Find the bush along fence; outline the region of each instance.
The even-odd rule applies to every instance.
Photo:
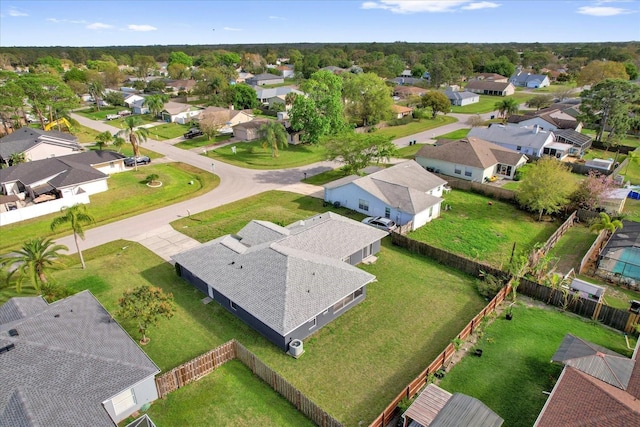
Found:
[[[158,391],[159,397],[164,397],[169,393],[178,389],[207,375],[230,360],[238,359],[254,373],[297,408],[301,412],[319,426],[324,427],[342,427],[342,424],[308,398],[236,340],[232,340],[183,364],[159,376],[155,380]]]
[[[461,190],[470,191],[503,201],[514,202],[516,198],[516,194],[514,191],[491,185],[475,182],[440,174],[435,174],[447,181],[450,187]]]
[[[589,260],[594,260],[594,263],[599,254],[601,249],[605,243],[608,237],[608,230],[602,229],[596,239],[591,246],[582,259],[580,265],[579,269],[578,274],[582,274],[586,272],[589,265]]]
[[[405,387],[387,407],[368,427],[384,427],[395,417],[398,405],[402,400],[406,398],[410,399],[414,396],[430,381],[430,377],[442,369],[447,367],[456,351],[455,345],[451,342],[418,376]],[[486,316],[494,312],[499,305],[507,296],[511,290],[511,284],[507,284],[498,293],[462,330],[455,338],[464,341],[476,330]]]

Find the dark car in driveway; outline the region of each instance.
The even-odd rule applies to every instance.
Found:
[[[148,156],[140,156],[136,157],[128,157],[124,159],[124,165],[129,167],[133,166],[137,163],[139,165],[143,164],[144,165],[148,164],[152,161],[151,160]]]
[[[196,128],[191,128],[183,135],[185,139],[191,139],[200,136],[204,135],[204,134],[200,129]]]

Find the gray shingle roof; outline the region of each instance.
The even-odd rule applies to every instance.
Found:
[[[109,176],[91,166],[106,162],[123,159],[124,155],[111,151],[90,151],[18,164],[5,169],[0,169],[0,183],[19,181],[26,185],[47,179],[50,184],[56,188],[60,188],[71,185],[76,185],[99,179],[103,179]]]
[[[384,232],[332,213],[325,213],[292,224],[284,230],[277,225],[267,226],[265,222],[254,221],[241,230],[242,237],[239,239],[229,235],[218,238],[200,247],[183,252],[172,257],[175,261],[247,311],[281,335],[285,335],[345,297],[374,280],[374,276],[342,261],[342,258],[386,236]],[[270,234],[275,238],[271,241],[264,241]]]
[[[501,92],[506,90],[511,83],[507,82],[500,82],[477,80],[469,81],[465,87],[468,90],[482,90],[499,91]]]
[[[450,100],[459,100],[471,98],[475,98],[479,96],[478,94],[468,91],[463,91],[461,92],[457,91],[447,90],[446,89],[445,94]]]
[[[0,354],[3,375],[0,390],[0,425],[30,425],[55,426],[78,425],[114,426],[101,403],[160,370],[117,323],[88,290],[51,304],[21,319],[0,326],[0,347],[15,343],[13,350]],[[16,329],[20,335],[12,337],[7,334],[8,329]]]
[[[38,296],[39,297],[32,297],[12,298],[0,307],[0,325],[22,319],[40,311],[48,305],[46,301],[42,297]]]
[[[444,161],[461,165],[485,169],[494,166],[499,163],[510,165],[515,165],[525,156],[517,152],[478,138],[472,137],[468,137],[452,141],[438,140],[436,145],[424,145],[415,156],[418,157]]]
[[[626,391],[635,363],[635,361],[605,348],[581,339],[571,334],[567,334],[552,358],[552,362],[559,362],[572,367],[591,376]]]
[[[56,131],[46,131],[39,129],[23,127],[4,137],[0,138],[0,158],[7,159],[14,153],[22,153],[39,144],[44,143],[55,145],[68,147],[72,150],[81,150],[82,148],[77,142],[78,140],[76,136]]]
[[[478,127],[472,128],[468,134],[468,137],[474,137],[497,144],[513,145],[533,148],[537,150],[541,149],[549,139],[550,133],[545,131],[539,131],[536,133],[534,129],[530,128],[514,126],[494,125],[488,128],[482,128]],[[552,142],[553,136],[550,140]]]

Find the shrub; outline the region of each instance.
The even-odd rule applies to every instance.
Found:
[[[477,287],[478,291],[482,296],[486,298],[491,299],[499,292],[503,285],[502,281],[494,275],[487,273],[481,271],[481,276],[482,280],[477,280]]]
[[[414,118],[410,116],[406,116],[400,119],[392,119],[386,123],[390,126],[396,126],[405,125],[412,122]]]

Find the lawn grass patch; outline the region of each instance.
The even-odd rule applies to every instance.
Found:
[[[279,149],[279,155],[273,158],[270,147],[263,148],[262,141],[243,142],[235,145],[237,153],[233,154],[231,145],[223,146],[206,152],[206,156],[212,159],[222,161],[226,163],[245,168],[266,170],[291,168],[298,167],[318,162],[326,159],[326,154],[324,146],[320,144],[315,145],[305,144],[292,145]]]
[[[315,425],[267,384],[256,376],[237,359],[228,362],[197,382],[192,383],[169,394],[166,398],[154,402],[147,413],[158,426],[178,426],[205,427],[212,426],[243,425],[283,427],[311,427]]]
[[[116,106],[111,107],[102,107],[99,111],[94,107],[82,110],[75,111],[75,113],[89,119],[99,121],[106,120],[107,115],[117,115],[119,111],[121,111],[126,107]]]
[[[417,143],[412,145],[404,147],[398,149],[396,154],[395,157],[406,159],[415,159],[415,157],[417,153],[425,144],[419,144]]]
[[[480,400],[505,420],[504,426],[512,427],[533,425],[547,398],[543,391],[550,392],[562,369],[562,365],[550,363],[551,358],[559,346],[566,333],[571,333],[579,337],[627,356],[632,355],[627,349],[622,333],[601,326],[597,323],[554,309],[531,307],[516,305],[513,310],[514,319],[510,322],[501,317],[488,326],[478,348],[484,349],[482,357],[467,356],[454,366],[439,385],[447,391],[464,393]]]
[[[72,125],[73,135],[77,137],[79,143],[83,144],[95,141],[95,137],[100,133],[95,130],[79,124]]]
[[[211,139],[206,136],[202,136],[190,139],[186,139],[175,144],[173,146],[183,149],[191,149],[200,147],[204,147],[216,144],[230,139],[233,135],[218,135]]]
[[[433,220],[417,230],[410,233],[409,237],[466,257],[491,264],[498,267],[508,262],[515,241],[517,251],[530,251],[536,243],[546,241],[560,224],[556,222],[537,221],[534,217],[518,209],[515,205],[493,199],[477,194],[453,189],[449,194],[444,195],[443,205],[448,204],[453,208],[448,211],[442,211],[439,218]]]
[[[181,136],[189,130],[193,125],[189,124],[169,123],[165,123],[160,125],[149,128],[149,136],[154,139],[162,141],[163,140],[173,139]]]
[[[318,185],[323,185],[327,183],[347,176],[342,168],[338,168],[330,170],[308,177],[301,181],[307,184]]]
[[[471,129],[461,129],[441,135],[437,135],[439,139],[445,139],[456,140],[461,139],[467,137],[467,136]]]
[[[401,138],[449,124],[459,121],[454,117],[443,115],[439,115],[434,119],[415,119],[411,122],[405,125],[391,126],[379,129],[375,133],[391,137],[393,139]]]
[[[625,204],[623,210],[624,219],[636,222],[640,222],[640,200],[636,200],[628,198],[625,200]]]
[[[549,255],[558,260],[556,266],[557,271],[566,274],[573,268],[575,272],[579,271],[580,263],[582,259],[597,237],[597,234],[589,230],[589,226],[585,224],[577,224],[572,227],[562,236],[554,247],[549,251]]]
[[[452,106],[452,113],[469,114],[482,114],[496,111],[495,104],[505,98],[512,98],[517,100],[519,104],[527,102],[533,95],[529,93],[515,93],[515,94],[505,97],[486,95],[480,95],[480,99],[479,102],[463,106]]]
[[[132,169],[128,171],[112,175],[109,179],[109,190],[91,196],[91,202],[88,206],[88,211],[96,220],[95,224],[83,227],[85,230],[146,212],[203,194],[215,188],[219,183],[219,177],[189,165],[180,163],[152,164],[147,166],[139,167],[137,172]],[[2,253],[19,247],[24,241],[38,237],[58,237],[70,234],[69,226],[63,226],[55,233],[50,230],[51,221],[61,214],[57,212],[17,223],[2,226],[1,230],[0,251]],[[157,173],[164,185],[159,188],[150,188],[144,183],[146,176]],[[189,185],[189,181],[193,181],[194,185]]]

